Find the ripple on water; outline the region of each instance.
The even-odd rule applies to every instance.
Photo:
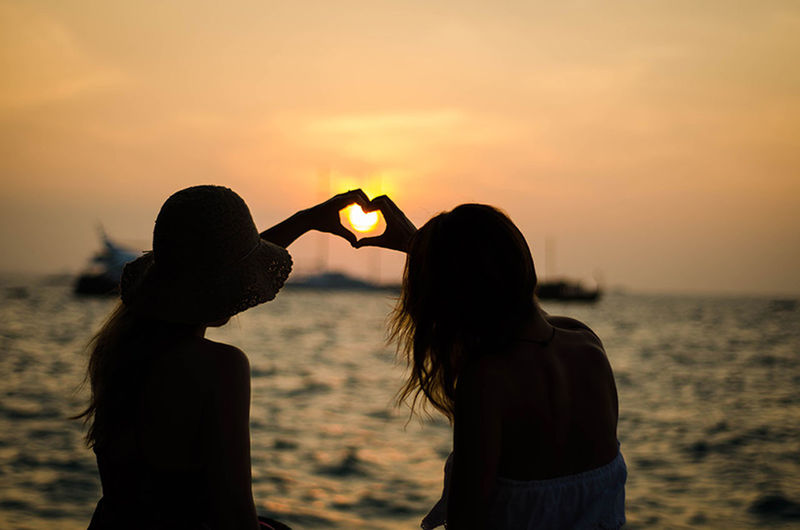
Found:
[[[339,521],[333,517],[329,517],[321,513],[309,510],[305,510],[295,507],[291,507],[271,502],[267,504],[267,513],[269,517],[276,519],[294,528],[318,528],[322,529],[331,528],[353,528],[352,524],[345,521]]]
[[[773,493],[760,496],[749,506],[748,511],[753,514],[765,520],[780,521],[800,521],[800,503],[789,499],[779,493]]]
[[[81,504],[97,495],[98,491],[96,481],[83,474],[72,473],[68,475],[62,475],[44,484],[40,485],[40,491],[47,497],[50,502],[63,503],[74,503]]]
[[[379,493],[373,492],[360,497],[357,502],[347,507],[347,509],[354,511],[364,518],[370,518],[378,516],[384,517],[388,516],[393,517],[405,517],[418,513],[418,508],[409,503],[397,498],[393,493],[383,492]]]
[[[273,449],[280,451],[291,451],[296,449],[299,447],[299,443],[296,441],[283,438],[276,438],[273,444]]]
[[[361,460],[358,456],[358,452],[357,448],[349,447],[342,459],[330,465],[318,466],[315,473],[337,477],[367,477],[371,474],[366,463]]]
[[[294,398],[318,394],[330,392],[332,389],[331,385],[322,382],[310,380],[311,381],[305,381],[303,385],[297,388],[285,392],[285,398]]]

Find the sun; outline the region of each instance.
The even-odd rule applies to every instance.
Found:
[[[379,220],[379,216],[377,211],[365,213],[358,204],[353,204],[347,208],[347,217],[352,227],[359,232],[368,232],[375,228]]]

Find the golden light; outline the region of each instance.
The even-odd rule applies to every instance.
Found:
[[[375,228],[379,220],[379,215],[377,211],[368,212],[364,212],[362,208],[357,204],[353,204],[347,208],[347,217],[352,227],[359,232],[368,232]]]

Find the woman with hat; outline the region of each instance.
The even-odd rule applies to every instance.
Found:
[[[126,265],[121,282],[121,302],[92,341],[87,377],[91,387],[90,403],[81,416],[89,425],[86,441],[95,451],[103,490],[89,529],[229,529],[287,528],[276,522],[258,522],[251,487],[249,420],[250,380],[248,359],[240,349],[203,338],[207,327],[224,325],[232,315],[274,298],[290,273],[292,262],[286,247],[306,231],[315,230],[336,234],[354,244],[357,238],[339,223],[339,210],[354,202],[366,207],[369,200],[361,190],[347,192],[295,215],[259,235],[245,202],[232,190],[218,186],[196,186],[176,192],[163,204],[155,223],[152,251]]]
[[[435,216],[417,231],[388,197],[374,199],[371,204],[382,211],[388,227],[382,236],[360,239],[355,246],[375,245],[407,252],[402,292],[393,319],[392,334],[410,366],[410,375],[400,392],[400,399],[410,401],[412,412],[419,399],[445,415],[453,425],[453,452],[446,465],[444,495],[422,523],[423,529],[445,525],[450,529],[529,529],[618,528],[625,522],[624,493],[627,471],[617,440],[618,400],[613,374],[600,339],[588,326],[571,318],[550,316],[540,308],[535,295],[537,280],[531,253],[523,234],[504,213],[489,205],[465,204]]]

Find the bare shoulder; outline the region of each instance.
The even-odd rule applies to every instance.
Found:
[[[238,347],[223,343],[217,342],[201,337],[198,341],[198,349],[207,359],[216,363],[223,363],[238,366],[248,364],[248,360],[246,354]]]
[[[581,371],[592,377],[599,375],[611,376],[611,367],[605,351],[598,338],[597,341],[589,341],[572,350],[572,355]]]
[[[586,324],[574,318],[563,316],[552,316],[548,315],[546,319],[549,323],[558,329],[564,329],[577,332],[588,338],[602,349],[602,342],[597,334]]]
[[[234,346],[213,341],[203,338],[198,344],[198,352],[202,358],[203,368],[210,371],[211,379],[233,379],[239,381],[246,377],[249,381],[250,371],[250,367],[247,355],[240,349]]]
[[[574,319],[568,319],[566,323],[572,327],[558,328],[570,330],[561,334],[561,338],[555,343],[558,361],[575,392],[579,394],[587,392],[587,396],[598,395],[593,392],[602,391],[604,395],[608,392],[616,394],[613,371],[602,343],[595,333],[587,326]]]
[[[180,345],[176,352],[176,362],[186,376],[192,376],[194,383],[200,387],[216,386],[221,382],[241,384],[246,378],[249,382],[250,372],[249,362],[245,353],[237,347],[213,341],[199,337],[192,337]]]

